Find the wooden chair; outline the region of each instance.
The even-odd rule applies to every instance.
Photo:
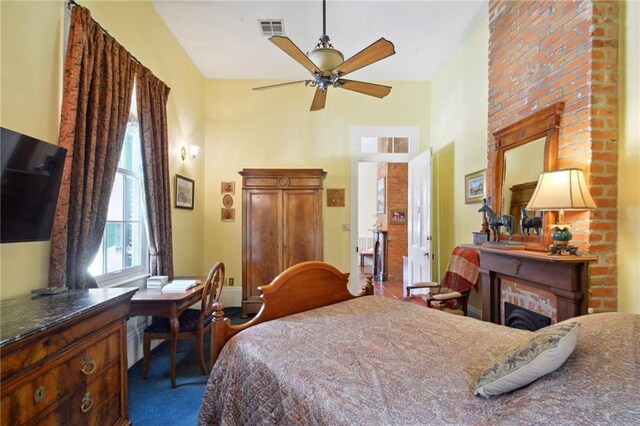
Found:
[[[209,327],[211,334],[211,353],[213,353],[213,329],[211,325],[213,317],[213,305],[218,302],[224,281],[225,269],[223,262],[217,262],[211,269],[206,279],[203,290],[201,302],[201,309],[186,309],[179,317],[179,324],[178,341],[194,337],[196,341],[196,347],[198,354],[200,367],[203,374],[207,374],[208,370],[204,358],[204,332]],[[150,362],[150,348],[151,340],[172,340],[171,326],[168,318],[156,318],[144,331],[143,354],[144,358],[143,369],[143,379],[147,378]],[[172,350],[171,366],[175,367],[175,354]]]
[[[476,287],[479,275],[479,253],[473,248],[454,247],[445,276],[440,284],[433,282],[422,282],[406,287],[406,296],[404,300],[415,302],[421,304],[450,313],[467,316],[468,296],[472,288]],[[416,289],[424,289],[426,288],[433,289],[428,294],[420,295],[411,295],[412,291]]]

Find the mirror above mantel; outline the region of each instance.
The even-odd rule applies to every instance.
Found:
[[[558,102],[542,109],[506,127],[494,132],[495,143],[494,147],[495,155],[494,166],[487,171],[492,174],[490,193],[492,208],[499,215],[508,214],[514,216],[514,232],[511,241],[524,245],[528,250],[546,251],[551,241],[547,225],[555,223],[555,215],[552,211],[537,216],[532,212],[523,212],[522,208],[529,201],[541,172],[556,169],[560,121],[564,106],[563,102]],[[500,241],[508,241],[509,236],[503,228],[499,237]],[[523,213],[529,218],[523,224],[522,219]]]

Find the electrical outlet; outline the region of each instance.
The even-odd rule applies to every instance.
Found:
[[[228,285],[230,286],[234,286],[234,277],[233,279],[232,277],[228,279]]]
[[[594,309],[591,307],[589,307],[588,310],[588,314],[592,314],[594,313]]]

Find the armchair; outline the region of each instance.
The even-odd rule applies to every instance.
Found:
[[[445,275],[440,284],[433,282],[419,282],[406,287],[406,296],[404,300],[410,301],[447,312],[466,316],[469,294],[472,288],[476,287],[479,275],[479,268],[480,264],[478,251],[471,248],[464,248],[459,246],[454,248]],[[413,290],[426,288],[433,289],[428,294],[412,295]]]

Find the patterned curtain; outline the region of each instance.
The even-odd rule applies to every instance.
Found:
[[[166,104],[170,89],[145,67],[138,65],[136,72],[136,85],[137,107],[141,141],[147,220],[147,232],[151,264],[150,270],[152,275],[167,275],[171,280],[174,274],[173,265],[172,231],[169,166],[168,155],[168,137]]]
[[[72,11],[68,46],[64,74],[63,98],[60,127],[59,146],[66,148],[67,152],[51,242],[49,283],[54,286],[82,289],[95,286],[95,281],[87,271],[99,248],[105,227],[110,196],[127,126],[134,79],[134,62],[132,56],[112,37],[105,33],[92,18],[88,9],[76,5]]]

